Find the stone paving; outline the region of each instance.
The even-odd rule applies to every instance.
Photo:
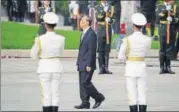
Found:
[[[38,79],[38,75],[35,73],[37,65],[38,60],[32,60],[28,58],[27,59],[21,58],[23,59],[10,59],[1,59],[1,111],[40,111],[41,109],[40,89]],[[176,73],[175,75],[171,75],[167,74],[164,76],[158,74],[159,70],[158,59],[156,58],[148,58],[147,61],[149,78],[148,76],[148,109],[150,111],[179,111],[179,61],[172,62],[173,69]],[[111,75],[98,75],[97,73],[98,71],[95,72],[93,79],[94,84],[98,89],[101,92],[105,95],[106,99],[100,108],[94,110],[103,111],[128,111],[127,97],[125,85],[124,68],[124,63],[119,63],[117,59],[110,59],[110,69],[115,74]],[[62,62],[64,65],[64,69],[65,73],[61,75],[60,94],[61,95],[60,100],[60,111],[78,111],[72,107],[76,105],[80,104],[79,92],[78,75],[75,64],[76,62],[76,58],[61,58]],[[95,101],[91,98],[91,105],[92,107]],[[90,111],[94,111],[91,108]]]

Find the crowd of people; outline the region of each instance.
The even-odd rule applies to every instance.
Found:
[[[38,1],[32,0],[7,0],[7,9],[8,19],[9,21],[24,22],[25,19],[27,18],[31,23],[35,23],[36,22],[35,19],[36,19],[35,16],[35,12],[37,11],[38,13],[38,7],[44,6],[43,5],[43,1],[41,0],[36,0]]]

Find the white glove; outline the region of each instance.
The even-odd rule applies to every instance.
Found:
[[[108,17],[106,17],[105,20],[108,24],[110,22],[110,18]]]
[[[172,17],[167,17],[167,20],[170,22],[172,22]]]
[[[171,10],[171,5],[167,5],[166,8],[167,11]]]
[[[104,9],[105,12],[107,12],[109,7],[107,6],[105,6]]]
[[[88,5],[88,9],[92,8],[91,7],[91,5]]]

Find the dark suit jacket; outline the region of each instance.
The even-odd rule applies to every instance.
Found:
[[[97,41],[97,37],[96,33],[91,29],[93,28],[89,28],[86,33],[85,33],[81,42],[80,43],[79,49],[77,62],[78,70],[79,71],[86,71],[86,67],[88,66],[91,67],[92,70],[95,70],[96,68],[96,57]]]

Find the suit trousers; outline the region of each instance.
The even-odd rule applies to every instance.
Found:
[[[60,74],[58,73],[41,73],[43,74],[39,74],[41,88],[42,98],[43,106],[59,106],[59,92],[60,78]]]
[[[147,86],[147,82],[146,77],[135,77],[127,76],[126,79],[127,87],[128,97],[129,105],[146,105],[146,96]]]
[[[80,97],[82,101],[82,103],[87,103],[89,102],[89,98],[92,97],[94,100],[95,98],[95,101],[101,100],[100,97],[101,99],[100,95],[101,96],[98,91],[95,87],[91,81],[94,71],[89,72],[83,71],[79,71],[79,79],[80,93]]]

